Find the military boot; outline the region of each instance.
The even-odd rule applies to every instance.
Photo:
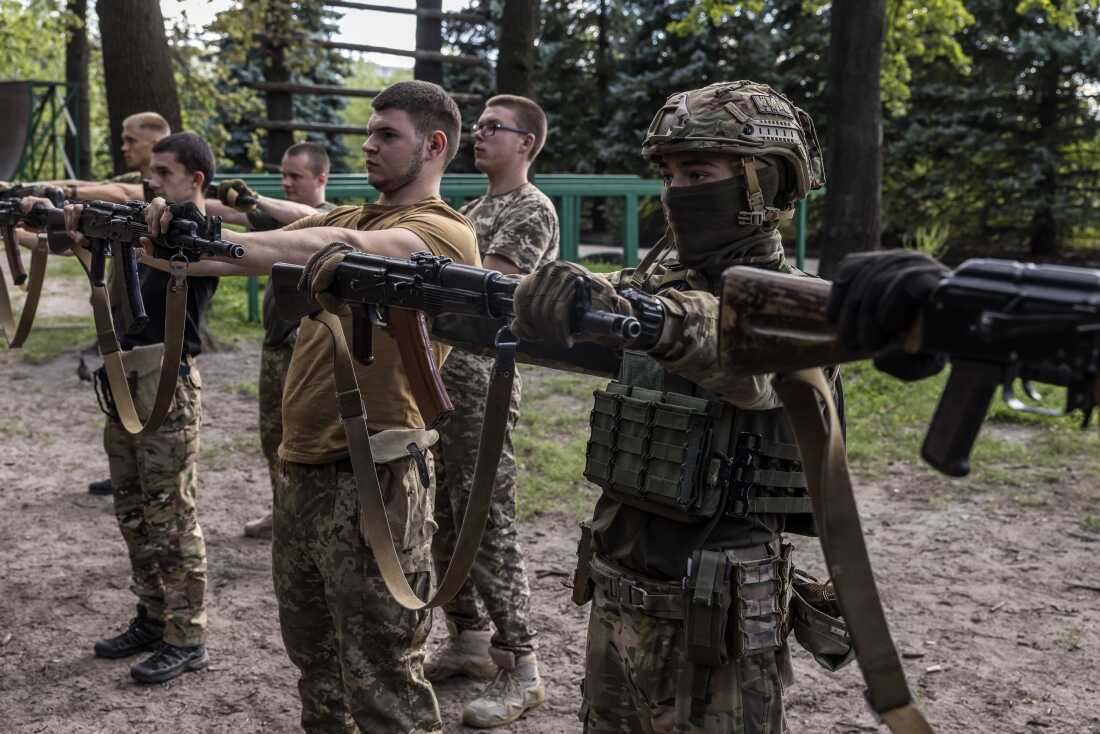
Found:
[[[539,675],[536,656],[534,652],[516,656],[514,653],[491,648],[490,655],[499,668],[497,675],[477,699],[467,704],[463,710],[463,723],[467,726],[484,729],[502,726],[518,719],[527,711],[543,703],[547,697]]]
[[[131,676],[140,683],[161,683],[172,679],[185,672],[201,670],[209,665],[209,659],[205,646],[179,647],[165,643],[149,658],[131,667]]]
[[[460,630],[448,620],[447,624],[449,633],[447,641],[433,652],[424,663],[425,674],[430,682],[439,682],[449,678],[462,675],[473,678],[488,679],[493,677],[497,671],[497,667],[490,656],[490,647],[491,630]]]
[[[269,539],[272,537],[273,517],[271,512],[261,518],[247,522],[244,526],[244,535],[248,537]]]
[[[162,644],[165,625],[163,621],[153,619],[148,616],[144,606],[138,605],[138,616],[132,619],[126,631],[114,637],[97,641],[94,645],[95,656],[103,658],[116,659],[126,657],[149,650],[154,650]]]

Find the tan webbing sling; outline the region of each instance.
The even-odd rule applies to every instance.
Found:
[[[153,405],[146,420],[142,421],[136,407],[111,313],[110,301],[106,285],[96,285],[91,278],[91,254],[85,248],[74,248],[74,253],[88,274],[91,287],[91,302],[97,336],[97,345],[104,362],[108,380],[119,418],[125,430],[133,435],[148,435],[159,428],[170,411],[182,360],[185,334],[188,286],[187,281],[188,266],[186,260],[178,259],[170,261],[170,280],[165,294],[164,351]]]
[[[932,729],[912,700],[898,654],[891,637],[874,580],[847,465],[844,442],[836,407],[823,369],[815,368],[775,376],[774,385],[790,417],[800,450],[822,548],[867,687],[866,696],[872,709],[894,734],[931,734]]]
[[[32,250],[30,269],[25,287],[26,295],[22,311],[17,322],[14,316],[14,311],[4,278],[0,274],[0,326],[7,340],[8,348],[13,349],[21,347],[29,335],[37,310],[44,281],[49,251],[45,236],[39,236]],[[14,231],[7,231],[4,236],[14,238]]]
[[[408,583],[401,565],[387,517],[384,499],[370,443],[367,418],[343,321],[332,313],[324,311],[312,317],[328,328],[334,342],[334,368],[338,407],[346,435],[368,542],[373,552],[385,584],[396,601],[403,607],[413,610],[437,607],[449,602],[463,586],[477,554],[488,517],[493,487],[505,437],[508,411],[515,373],[516,342],[497,340],[497,352],[486,400],[472,489],[453,553],[436,593],[426,600],[421,599]]]

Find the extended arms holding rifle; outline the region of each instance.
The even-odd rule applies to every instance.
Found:
[[[146,203],[134,201],[123,204],[94,201],[68,208],[65,212],[56,209],[48,211],[48,228],[52,231],[70,229],[83,235],[91,255],[89,276],[94,286],[104,286],[106,257],[113,256],[125,291],[132,319],[128,330],[133,334],[144,328],[148,319],[141,294],[137,265],[137,254],[142,248],[141,239],[150,237],[145,218]],[[217,217],[205,218],[193,204],[183,204],[176,208],[175,215],[166,231],[151,239],[158,257],[169,260],[194,262],[204,257],[241,258],[245,252],[241,245],[221,240],[221,223]],[[51,250],[57,252],[68,248],[70,243],[51,238]]]
[[[1100,373],[1100,270],[983,259],[969,260],[952,273],[930,259],[905,252],[854,255],[841,264],[835,287],[824,281],[780,275],[747,268],[731,268],[725,275],[721,336],[722,366],[732,374],[784,371],[874,357],[877,367],[908,380],[934,374],[949,360],[952,370],[922,447],[922,455],[932,466],[953,477],[968,474],[970,452],[996,389],[1002,386],[1005,402],[1015,410],[1059,415],[1082,409],[1086,423],[1097,401],[1097,378]],[[1027,397],[1037,398],[1032,381],[1066,387],[1067,403],[1063,412],[1023,404],[1012,387],[1019,380]]]
[[[48,198],[55,207],[61,207],[64,202],[64,194],[60,189],[38,186],[20,186],[7,189],[0,194],[0,235],[3,239],[10,275],[15,285],[21,285],[27,280],[27,273],[24,267],[15,231],[16,227],[25,224],[32,226],[39,226],[43,225],[44,208],[40,205],[28,212],[24,211],[21,204],[23,197],[39,196]]]

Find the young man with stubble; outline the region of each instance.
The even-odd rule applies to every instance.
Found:
[[[426,663],[427,676],[434,682],[457,676],[493,679],[480,694],[463,708],[463,723],[480,729],[506,725],[546,699],[536,660],[536,634],[530,616],[530,589],[516,528],[517,469],[511,435],[519,415],[521,385],[518,373],[514,383],[504,444],[485,533],[469,578],[455,599],[444,606],[450,636]],[[473,129],[475,166],[489,177],[489,192],[462,207],[461,212],[473,221],[484,266],[508,274],[525,274],[558,257],[559,223],[552,201],[528,180],[528,171],[546,141],[547,117],[536,102],[521,96],[500,95],[490,98]],[[437,573],[442,573],[454,552],[457,530],[465,514],[474,475],[485,402],[494,359],[459,350],[451,355],[441,374],[456,410],[439,426],[440,442],[435,449],[439,474],[436,496],[436,520],[439,527],[433,545]]]
[[[306,317],[300,323],[283,397],[284,434],[279,453],[284,481],[275,485],[272,562],[282,635],[290,659],[300,671],[301,723],[306,732],[405,734],[442,731],[438,702],[422,668],[432,614],[404,608],[391,597],[362,528],[362,511],[335,392],[332,336],[324,322]],[[381,193],[377,203],[343,207],[302,220],[276,232],[222,233],[247,248],[245,258],[231,262],[203,261],[194,270],[216,275],[265,275],[275,262],[304,263],[317,252],[330,253],[325,263],[339,263],[344,253],[332,254],[333,242],[344,243],[345,249],[402,258],[427,250],[465,264],[481,265],[471,224],[438,197],[443,172],[456,153],[462,121],[457,106],[441,87],[425,81],[392,84],[375,98],[364,149],[369,183]],[[393,338],[380,328],[374,334],[374,359],[359,381],[372,440],[400,448],[390,456],[375,455],[388,518],[404,573],[413,590],[423,598],[431,588],[432,486],[434,470],[429,450],[437,434],[426,430]],[[163,202],[154,201],[148,222],[154,235],[170,215]],[[432,353],[441,364],[449,349],[433,343]]]

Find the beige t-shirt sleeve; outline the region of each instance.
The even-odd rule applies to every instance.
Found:
[[[392,228],[410,230],[422,241],[433,254],[448,257],[456,262],[469,265],[480,266],[481,261],[472,227],[466,219],[457,214],[452,217],[428,211],[413,213],[394,224]]]

